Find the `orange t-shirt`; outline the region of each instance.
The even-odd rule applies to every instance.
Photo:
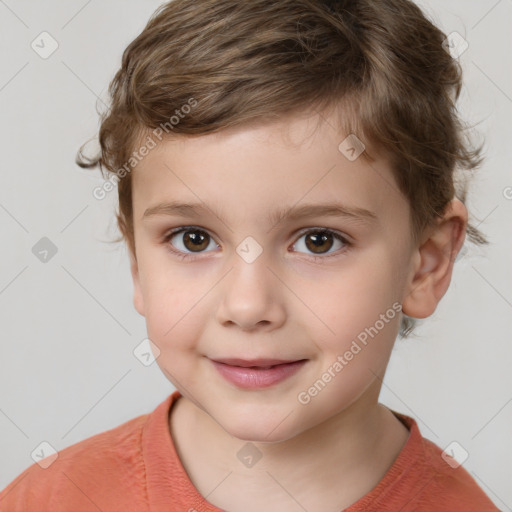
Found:
[[[137,417],[115,428],[93,436],[60,451],[55,461],[45,469],[35,463],[26,469],[0,493],[0,512],[96,512],[100,510],[104,512],[179,512],[221,512],[217,508],[204,499],[193,485],[181,463],[170,434],[168,421],[170,408],[181,395],[176,390],[151,413]],[[410,436],[393,464],[379,484],[370,492],[345,510],[345,512],[434,512],[476,512],[499,511],[462,466],[454,469],[442,459],[440,447],[422,437],[414,419],[392,411],[410,429]]]

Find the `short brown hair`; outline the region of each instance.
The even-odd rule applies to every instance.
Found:
[[[457,183],[454,170],[472,171],[482,163],[481,147],[472,148],[455,105],[462,87],[462,69],[443,44],[447,36],[428,19],[416,4],[407,0],[174,0],[159,6],[138,37],[132,41],[123,53],[122,64],[109,86],[111,106],[102,116],[99,137],[101,153],[93,158],[85,157],[80,147],[76,162],[82,167],[96,167],[122,177],[118,183],[119,210],[116,216],[122,236],[135,257],[131,181],[127,162],[132,162],[134,150],[151,131],[163,126],[169,136],[205,134],[256,121],[277,119],[282,115],[312,108],[319,112],[342,105],[344,114],[340,122],[346,135],[355,133],[367,147],[381,148],[390,160],[398,187],[410,203],[413,240],[442,215],[449,201],[455,197],[465,202],[467,179]],[[477,245],[487,243],[486,238],[469,223],[468,238]],[[415,321],[404,315],[400,335],[407,336],[412,330]],[[197,104],[183,115],[178,115],[192,98]]]

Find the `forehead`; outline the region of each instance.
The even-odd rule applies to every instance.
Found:
[[[133,173],[133,203],[135,220],[140,219],[149,206],[174,201],[203,202],[221,213],[233,208],[240,220],[246,215],[263,215],[287,205],[300,206],[305,203],[337,202],[372,211],[380,217],[391,208],[407,207],[405,200],[398,190],[388,160],[372,152],[373,160],[364,159],[362,141],[354,134],[344,134],[337,128],[335,119],[315,114],[303,114],[283,118],[278,121],[255,123],[203,135],[167,137],[157,144],[137,166]]]

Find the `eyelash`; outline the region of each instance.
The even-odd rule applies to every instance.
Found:
[[[348,250],[352,248],[353,243],[335,231],[327,228],[309,228],[301,232],[298,236],[297,241],[305,235],[312,233],[325,233],[331,235],[336,239],[343,243],[345,247],[332,254],[328,254],[320,256],[314,255],[309,255],[309,258],[316,262],[330,257],[343,256]],[[166,244],[166,248],[174,255],[184,260],[186,259],[193,260],[197,259],[201,252],[195,254],[191,253],[185,253],[174,248],[169,242],[174,236],[180,233],[190,231],[199,231],[208,234],[212,240],[213,238],[206,230],[197,226],[182,226],[167,233],[163,238],[162,243]]]

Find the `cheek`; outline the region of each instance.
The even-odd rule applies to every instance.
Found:
[[[203,313],[204,305],[201,300],[205,292],[197,281],[190,280],[183,273],[177,272],[175,268],[171,274],[165,266],[159,266],[156,261],[146,266],[146,270],[143,274],[142,291],[144,302],[146,324],[149,338],[155,342],[162,350],[168,350],[174,347],[184,347],[188,344],[188,340],[193,338],[201,323],[199,318]]]
[[[155,293],[152,297],[146,316],[146,325],[148,336],[159,349],[159,354],[156,361],[162,372],[178,389],[186,382],[187,386],[192,385],[199,376],[197,355],[202,353],[198,343],[202,335],[202,326],[205,320],[200,318],[203,313],[199,305],[193,306],[198,300],[194,297],[176,298],[175,293],[163,296],[159,299],[159,295]]]
[[[381,250],[357,259],[350,267],[344,267],[339,273],[333,273],[329,282],[324,284],[314,292],[309,290],[309,297],[314,298],[311,309],[323,321],[315,320],[321,329],[323,339],[331,347],[341,349],[359,336],[364,339],[364,333],[376,325],[381,337],[394,336],[389,327],[399,323],[400,297],[400,282],[396,278],[399,272],[392,256]],[[385,326],[380,320],[384,314]]]
[[[204,322],[204,313],[198,303],[197,297],[193,296],[177,296],[174,293],[160,297],[156,294],[150,299],[148,307],[146,309],[146,324],[149,338],[153,340],[162,350],[170,350],[178,348],[183,350],[189,347],[193,347],[195,340],[199,339],[202,326]]]

